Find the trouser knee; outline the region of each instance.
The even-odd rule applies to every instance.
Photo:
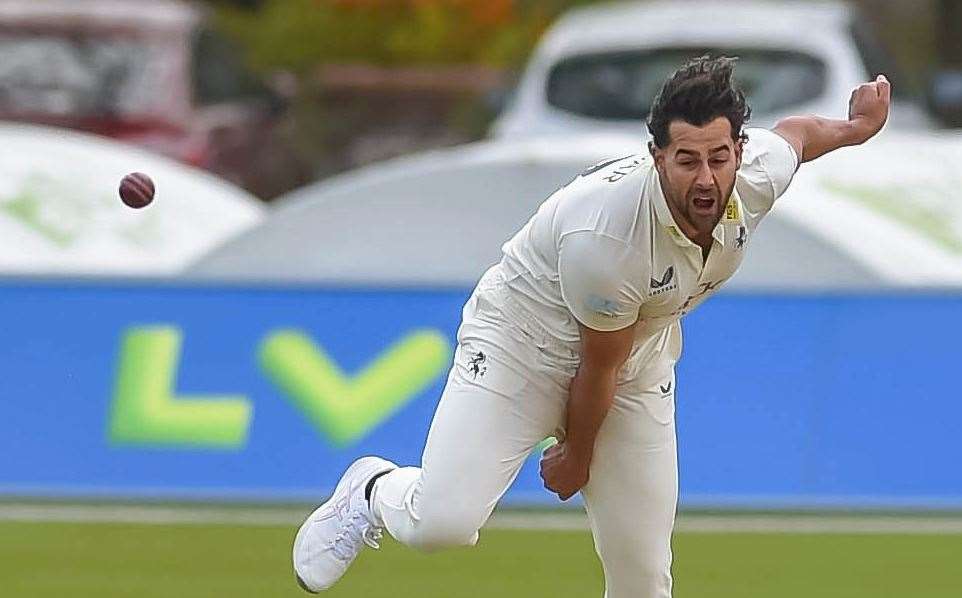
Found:
[[[409,538],[407,544],[413,548],[423,552],[435,552],[444,549],[476,545],[479,535],[477,526],[462,519],[451,517],[436,517],[430,519],[426,518],[419,522],[415,528],[414,532]]]

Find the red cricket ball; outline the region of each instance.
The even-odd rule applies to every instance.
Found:
[[[129,174],[121,180],[119,188],[119,193],[122,200],[127,206],[137,209],[145,207],[151,203],[155,194],[155,187],[153,181],[145,174],[137,172]]]

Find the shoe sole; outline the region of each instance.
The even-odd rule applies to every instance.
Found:
[[[366,480],[381,473],[385,473],[397,468],[397,466],[379,457],[368,456],[357,459],[342,475],[337,486],[327,501],[312,510],[299,527],[292,544],[292,558],[302,534],[311,520],[317,512],[327,507],[345,488],[345,484],[349,485],[352,478],[356,475],[364,475]],[[294,573],[297,584],[306,592],[312,594],[319,594],[322,590],[313,590],[309,588],[304,580],[300,577],[295,568]],[[363,471],[370,468],[370,472]],[[348,485],[347,491],[351,490]]]

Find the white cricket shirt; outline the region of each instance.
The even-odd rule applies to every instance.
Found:
[[[669,211],[652,158],[648,155],[636,155],[605,162],[589,169],[547,199],[532,218],[503,248],[503,259],[494,274],[503,280],[513,303],[553,337],[564,343],[581,342],[577,322],[598,331],[615,331],[638,322],[635,344],[657,351],[670,351],[676,360],[681,351],[680,318],[702,303],[736,272],[757,225],[788,186],[799,162],[789,142],[767,129],[748,129],[742,164],[724,214],[713,232],[714,241],[707,260],[703,262],[702,249],[683,235]]]

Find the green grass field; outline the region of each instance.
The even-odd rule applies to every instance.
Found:
[[[0,594],[5,598],[88,597],[105,598],[139,598],[284,597],[307,596],[296,587],[290,570],[289,551],[293,528],[252,526],[0,523]],[[822,535],[818,534],[678,533],[675,540],[675,598],[764,598],[959,597],[962,593],[962,535]],[[602,578],[588,532],[490,530],[483,532],[480,547],[427,556],[413,553],[387,539],[381,552],[367,551],[329,596],[360,598],[450,598],[602,597]]]

